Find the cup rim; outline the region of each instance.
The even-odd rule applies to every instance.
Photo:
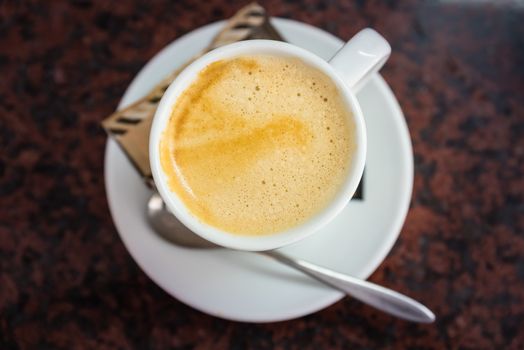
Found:
[[[149,142],[149,152],[151,169],[156,188],[170,210],[178,220],[194,233],[218,245],[237,250],[258,251],[276,249],[296,242],[312,235],[338,215],[347,204],[354,194],[363,173],[367,147],[367,140],[364,119],[358,102],[354,94],[336,71],[329,63],[312,53],[306,50],[285,42],[270,40],[261,40],[257,39],[229,44],[210,51],[197,59],[185,68],[170,85],[164,94],[156,110],[151,127]],[[346,105],[352,113],[352,117],[355,128],[356,149],[345,179],[343,183],[335,196],[326,207],[299,225],[280,232],[264,235],[245,235],[230,233],[207,224],[191,213],[175,192],[170,190],[160,162],[159,145],[162,134],[171,116],[176,99],[194,80],[199,72],[208,65],[218,60],[253,54],[263,54],[295,57],[320,70],[330,78],[336,85]]]

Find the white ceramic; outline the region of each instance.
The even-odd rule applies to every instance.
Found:
[[[359,85],[382,66],[389,56],[391,49],[386,40],[372,29],[364,29],[342,47],[334,56],[329,63],[309,51],[285,42],[266,40],[252,40],[239,42],[215,49],[201,57],[184,69],[165,92],[156,111],[151,129],[149,154],[152,172],[156,187],[172,213],[190,230],[213,243],[232,249],[255,251],[275,249],[294,243],[317,232],[339,214],[347,204],[356,190],[364,169],[367,141],[363,116],[358,102],[351,89]],[[335,83],[348,110],[352,111],[352,121],[354,125],[356,149],[344,182],[336,195],[325,208],[302,224],[276,234],[248,236],[229,233],[207,224],[191,213],[176,193],[169,188],[169,179],[161,167],[160,144],[162,135],[171,116],[173,108],[179,96],[195,79],[202,70],[213,62],[230,59],[235,57],[258,54],[298,58],[303,62],[321,71]]]
[[[227,250],[212,250],[196,251],[171,245],[155,234],[146,222],[145,207],[151,194],[116,143],[108,139],[105,158],[105,180],[109,206],[117,230],[125,246],[141,269],[158,285],[173,297],[198,310],[225,319],[252,322],[270,322],[290,319],[306,315],[325,308],[342,298],[343,294],[319,283],[302,274],[274,261],[252,253]],[[403,115],[393,94],[382,78],[376,74],[357,95],[367,126],[368,149],[364,179],[364,201],[352,200],[338,216],[320,232],[294,245],[280,249],[285,253],[364,279],[378,267],[392,247],[402,227],[410,202],[413,178],[413,158],[409,135]],[[224,23],[218,22],[198,29],[178,39],[159,52],[138,74],[128,88],[119,106],[123,108],[143,96],[170,71],[180,66],[205,47]],[[313,52],[327,60],[343,45],[341,40],[317,28],[299,22],[276,18],[271,21],[287,41]]]

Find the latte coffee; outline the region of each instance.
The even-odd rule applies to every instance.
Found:
[[[283,231],[301,224],[325,208],[335,196],[345,179],[356,149],[355,130],[351,113],[333,81],[323,73],[296,58],[266,55],[252,55],[214,62],[201,71],[190,86],[178,97],[160,141],[160,161],[170,188],[199,220],[226,232],[244,235],[265,235]]]

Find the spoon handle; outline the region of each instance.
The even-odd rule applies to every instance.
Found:
[[[425,306],[413,299],[387,288],[353,277],[301,260],[292,258],[284,255],[276,251],[263,251],[262,254],[269,256],[308,275],[345,293],[364,303],[390,314],[410,321],[422,323],[432,323],[435,319],[435,315]]]

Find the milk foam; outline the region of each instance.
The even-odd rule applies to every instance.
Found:
[[[275,56],[256,55],[215,62],[203,69],[191,86],[184,91],[175,104],[168,124],[162,135],[160,148],[161,164],[169,180],[169,186],[181,199],[191,212],[203,222],[228,232],[249,235],[272,234],[300,224],[324,208],[334,196],[344,180],[355,149],[354,125],[336,86],[321,72],[297,59]]]

